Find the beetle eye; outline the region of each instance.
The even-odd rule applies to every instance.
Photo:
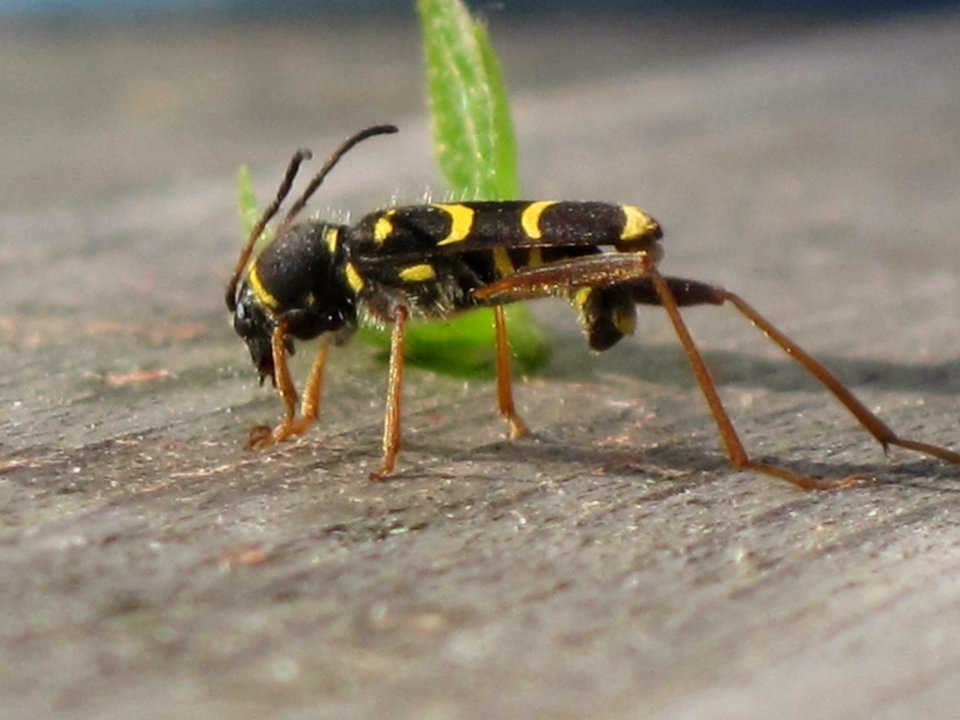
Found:
[[[261,331],[260,325],[262,325],[264,320],[255,300],[245,287],[238,294],[238,300],[233,315],[233,326],[235,330],[241,337],[249,338]]]
[[[236,307],[233,320],[233,327],[238,334],[244,337],[249,336],[251,329],[251,320],[244,303],[240,303]]]

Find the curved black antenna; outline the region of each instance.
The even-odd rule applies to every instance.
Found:
[[[227,306],[232,313],[235,309],[236,301],[235,296],[237,284],[252,252],[254,246],[266,227],[267,223],[274,217],[283,201],[289,193],[300,166],[305,161],[312,157],[311,151],[307,149],[299,149],[294,154],[289,163],[275,197],[271,204],[265,210],[251,230],[237,262],[234,272],[227,286],[225,296]]]
[[[237,285],[250,257],[254,246],[268,223],[276,214],[283,201],[288,195],[301,163],[313,156],[309,150],[301,149],[295,153],[289,164],[275,198],[254,226],[240,255],[235,269],[226,289],[226,303],[231,312],[235,311],[236,301],[235,295]],[[294,203],[277,228],[276,235],[282,234],[296,216],[300,212],[328,174],[347,151],[363,140],[376,135],[397,133],[398,127],[391,125],[376,125],[364,129],[345,140],[331,155],[310,182],[302,194]]]
[[[292,205],[278,228],[278,233],[287,227],[296,216],[304,207],[312,195],[318,188],[327,175],[343,156],[347,152],[360,142],[370,137],[383,134],[392,134],[398,132],[398,128],[393,125],[377,125],[366,128],[345,140],[341,146],[334,151],[308,185],[302,194]]]

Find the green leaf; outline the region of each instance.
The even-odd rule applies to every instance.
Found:
[[[437,160],[453,194],[461,199],[507,200],[516,198],[519,192],[516,164],[516,148],[509,108],[497,60],[484,25],[474,20],[460,0],[418,0],[425,52],[428,96]]]
[[[262,212],[254,193],[251,173],[247,166],[241,166],[237,173],[238,205],[242,229],[245,236],[249,234],[259,219]],[[267,243],[272,236],[271,228],[266,228],[254,247],[254,254]]]
[[[244,234],[249,234],[257,221],[261,212],[254,194],[251,174],[247,166],[240,166],[237,176],[238,198],[238,206]]]
[[[519,194],[515,136],[498,62],[485,26],[472,18],[461,0],[418,0],[426,63],[428,97],[437,162],[454,199],[514,200]],[[446,322],[412,322],[405,338],[405,357],[411,363],[454,375],[491,374],[495,364],[495,341],[492,310],[475,310]],[[522,371],[530,371],[547,364],[550,352],[548,340],[525,307],[516,304],[505,308],[512,355]],[[385,349],[390,344],[386,332],[364,328],[360,337]]]
[[[492,311],[480,310],[462,315],[451,321],[418,322],[410,327],[405,338],[405,357],[408,362],[454,376],[471,377],[492,375],[495,365],[495,338]],[[518,368],[526,372],[542,367],[549,359],[550,348],[548,340],[523,303],[505,307],[513,359]],[[379,356],[384,359],[388,357],[390,341],[389,332],[378,331],[371,327],[362,327],[359,332],[362,338],[379,349]],[[415,332],[417,341],[410,342]]]

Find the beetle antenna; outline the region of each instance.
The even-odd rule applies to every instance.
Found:
[[[306,149],[300,149],[292,157],[273,201],[253,227],[242,250],[233,274],[226,288],[226,304],[231,312],[235,311],[236,299],[236,287],[253,251],[253,247],[264,231],[267,224],[276,214],[289,193],[302,162],[312,157],[312,153]],[[375,125],[367,128],[348,138],[334,151],[308,185],[302,194],[293,204],[279,225],[276,232],[278,236],[285,230],[319,187],[327,175],[345,154],[358,143],[375,135],[397,133],[398,127],[391,125]]]
[[[300,166],[306,160],[312,157],[311,151],[307,149],[299,149],[293,154],[274,199],[257,221],[251,230],[237,262],[234,272],[226,288],[226,302],[230,312],[234,311],[236,302],[235,298],[236,286],[253,250],[255,244],[265,230],[267,224],[276,214],[280,206],[289,193]]]
[[[347,152],[360,142],[372,136],[396,133],[399,129],[393,125],[376,125],[364,129],[345,140],[340,147],[335,150],[307,186],[300,197],[293,203],[280,225],[281,229],[286,228],[305,206],[309,199],[319,187],[327,175]]]

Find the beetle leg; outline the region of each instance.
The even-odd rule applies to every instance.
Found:
[[[496,344],[496,362],[498,409],[501,416],[505,418],[508,424],[508,437],[513,439],[525,436],[529,433],[528,427],[520,415],[516,411],[513,397],[510,355],[508,340],[506,330],[506,322],[504,309],[501,304],[493,307]]]
[[[394,309],[388,376],[388,386],[382,445],[382,458],[380,467],[369,475],[371,481],[385,480],[393,471],[402,442],[401,427],[401,402],[404,362],[404,340],[408,311],[405,306],[399,305]]]

